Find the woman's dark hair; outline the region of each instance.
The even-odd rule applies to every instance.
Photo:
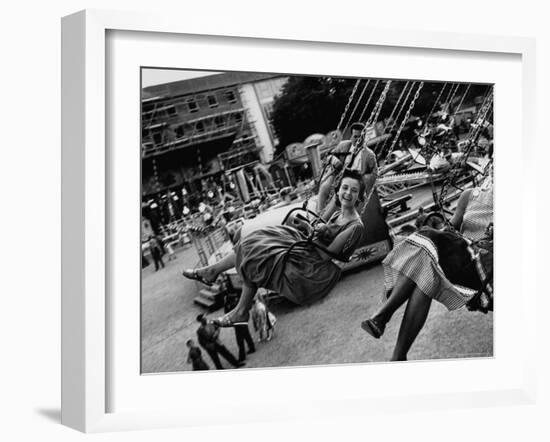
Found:
[[[359,193],[358,202],[362,202],[364,198],[365,188],[365,184],[362,175],[359,171],[350,169],[345,169],[336,190],[336,197],[338,207],[340,204],[338,197],[338,192],[340,187],[342,183],[345,178],[356,179],[359,183]]]

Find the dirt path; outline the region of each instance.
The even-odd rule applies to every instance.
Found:
[[[377,306],[383,284],[382,268],[378,265],[345,275],[333,291],[322,301],[309,307],[296,307],[284,302],[273,305],[272,310],[278,318],[275,338],[270,342],[258,344],[256,353],[248,356],[247,368],[264,367],[342,364],[361,362],[386,361],[390,358],[396,338],[403,308],[398,311],[386,330],[384,337],[380,340],[374,340],[358,326]],[[151,373],[186,371],[192,369],[186,362],[187,353],[185,343],[187,339],[194,338],[197,325],[195,317],[204,310],[193,304],[193,299],[201,288],[200,284],[185,279],[179,274],[182,268],[193,267],[198,260],[192,246],[178,252],[176,260],[168,262],[165,269],[155,272],[150,266],[143,270],[142,317],[142,373]],[[449,313],[440,303],[434,302],[425,326],[409,354],[410,359],[423,359],[492,356],[493,348],[493,316],[469,312],[464,309]],[[223,329],[220,336],[225,345],[236,355],[237,351],[233,329]],[[213,365],[205,353],[205,359],[209,365]]]

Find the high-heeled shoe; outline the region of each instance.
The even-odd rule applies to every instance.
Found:
[[[364,321],[361,324],[362,329],[364,330],[376,339],[379,339],[383,334],[385,329],[384,325],[380,324],[373,319],[368,319]]]
[[[213,285],[215,281],[209,282],[211,281],[208,281],[203,277],[195,270],[187,269],[182,270],[182,275],[187,278],[190,279],[198,281],[208,286],[212,286]]]
[[[248,317],[246,320],[236,321],[232,320],[230,316],[230,312],[218,318],[212,320],[213,323],[220,327],[232,327],[241,326],[245,325],[248,326]]]

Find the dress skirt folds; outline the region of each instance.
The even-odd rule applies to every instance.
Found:
[[[236,257],[236,266],[244,282],[275,291],[296,304],[310,304],[326,296],[340,278],[341,272],[340,268],[331,261],[322,257],[317,249],[309,244],[299,245],[293,248],[285,259],[289,248],[298,241],[306,240],[305,236],[293,227],[281,225],[263,228],[253,232],[240,240],[235,247]]]
[[[445,305],[450,311],[463,306],[482,288],[482,284],[468,248],[468,242],[460,235],[453,232],[440,231],[427,227],[411,235],[395,246],[383,262],[384,266],[385,290],[386,297],[391,292],[399,276],[403,275],[412,280],[423,293]]]
[[[277,225],[256,230],[241,238],[235,247],[236,259],[236,267],[245,283],[275,291],[296,304],[310,304],[323,298],[330,292],[341,276],[341,268],[322,254],[312,243],[296,244],[297,242],[306,240],[304,234],[294,227],[285,225]],[[338,211],[326,225],[326,232],[321,236],[314,239],[327,247],[342,231],[348,231],[347,240],[340,255],[345,259],[350,257],[363,234],[363,224],[359,219],[349,221],[341,225],[337,224]]]

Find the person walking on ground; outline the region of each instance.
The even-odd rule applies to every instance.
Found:
[[[252,336],[251,336],[248,324],[242,324],[234,326],[236,340],[239,351],[238,361],[243,362],[246,358],[246,353],[247,355],[245,344],[245,342],[248,347],[248,354],[255,353],[255,345]],[[238,302],[238,296],[226,296],[225,299],[224,311],[227,313],[234,309]]]
[[[189,339],[186,344],[189,350],[188,353],[187,363],[192,365],[193,370],[196,371],[205,370],[209,370],[209,366],[206,363],[202,357],[201,351],[199,347],[195,345],[193,340]]]
[[[151,235],[149,237],[149,245],[154,262],[155,266],[155,271],[158,271],[161,266],[163,269],[165,266],[162,260],[162,249],[159,240],[155,236]],[[160,263],[160,267],[159,266]]]
[[[206,317],[201,314],[197,316],[197,321],[201,324],[197,330],[198,343],[202,346],[209,355],[217,369],[223,369],[219,356],[220,355],[235,368],[239,368],[245,365],[243,362],[239,362],[235,357],[219,340],[219,328],[216,324],[207,321]]]

